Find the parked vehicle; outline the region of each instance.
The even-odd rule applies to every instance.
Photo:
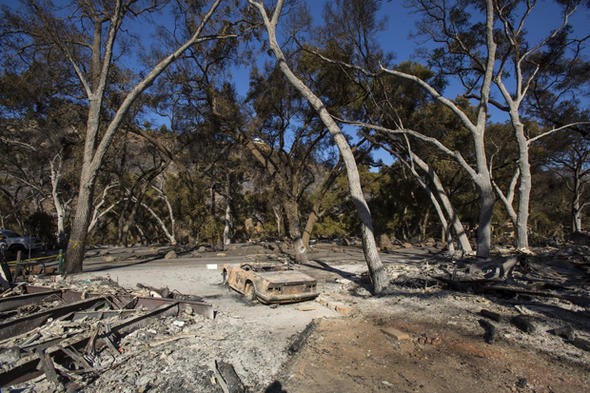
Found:
[[[12,230],[0,229],[0,237],[3,237],[3,241],[5,244],[6,251],[11,253],[19,251],[26,251],[30,250],[34,251],[43,248],[43,244],[40,240],[35,237],[29,236],[22,236],[18,233]]]
[[[250,301],[258,300],[263,304],[278,303],[290,303],[303,301],[313,299],[319,295],[317,291],[317,281],[313,278],[301,272],[293,270],[286,265],[277,263],[243,263],[239,265],[227,264],[223,266],[223,282],[231,288],[244,295]]]

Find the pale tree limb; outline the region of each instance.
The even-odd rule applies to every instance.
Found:
[[[572,123],[566,124],[566,125],[554,128],[536,136],[528,139],[527,143],[530,145],[540,139],[550,135],[557,132],[564,130],[568,128],[580,125],[586,125],[590,124],[590,122],[574,122]]]
[[[119,203],[123,201],[123,200],[118,201],[112,204],[103,210],[99,210],[106,204],[107,195],[110,190],[119,185],[116,183],[106,186],[102,193],[101,197],[98,203],[95,203],[95,205],[88,229],[88,233],[92,231],[100,219],[114,209]]]
[[[516,211],[515,211],[511,201],[505,195],[496,183],[493,180],[492,184],[496,193],[500,199],[503,203],[508,214],[513,224],[516,226],[517,222],[517,215]]]
[[[408,164],[405,159],[395,150],[380,143],[378,144],[391,154],[396,156],[406,167],[411,166],[409,168],[421,187],[425,189],[428,188],[427,193],[434,195],[433,204],[438,215],[439,208],[444,208],[445,215],[441,221],[447,237],[447,242],[452,241],[452,236],[450,233],[451,226],[453,228],[459,245],[466,255],[470,255],[473,251],[463,225],[460,220],[440,179],[436,171],[432,168],[414,152],[406,135],[404,135],[405,143],[405,149],[411,161]],[[422,180],[420,175],[416,172],[415,165],[430,178],[431,188]],[[453,251],[449,245],[449,252],[453,253]],[[395,145],[399,144],[392,140]]]
[[[62,247],[65,239],[65,223],[66,215],[69,209],[70,204],[73,198],[63,202],[59,195],[59,183],[62,175],[63,165],[63,157],[61,149],[50,161],[50,170],[51,192],[57,217],[57,238],[59,246]]]
[[[164,225],[164,229],[165,233],[168,238],[171,245],[176,245],[177,243],[175,232],[175,225],[176,221],[173,213],[173,209],[169,199],[165,193],[162,186],[158,187],[152,184],[152,188],[159,194],[159,198],[163,200],[167,208],[169,221],[170,221],[170,230],[168,230],[163,222],[163,220],[159,220],[160,226]]]
[[[459,151],[453,151],[437,139],[436,138],[427,136],[417,131],[410,129],[393,129],[378,125],[363,122],[353,121],[337,118],[337,120],[343,123],[360,127],[370,129],[392,135],[409,135],[428,143],[437,148],[438,150],[454,159],[472,178],[477,177],[477,173],[467,162]]]
[[[381,66],[381,70],[386,73],[406,79],[414,82],[425,90],[434,98],[452,111],[461,121],[463,125],[473,133],[477,132],[476,126],[460,108],[452,101],[443,95],[431,85],[422,79],[414,75]]]
[[[363,241],[363,249],[374,293],[380,293],[384,291],[387,285],[387,276],[380,258],[374,236],[372,217],[361,186],[360,177],[354,156],[349,144],[341,130],[327,110],[323,102],[292,70],[289,66],[286,58],[276,38],[276,28],[283,4],[283,0],[278,0],[270,18],[261,0],[248,0],[250,4],[256,9],[261,17],[267,32],[268,43],[277,61],[280,70],[295,89],[307,100],[310,105],[318,114],[321,120],[332,136],[343,158],[347,171],[349,190],[361,222],[361,229]]]
[[[148,205],[144,202],[141,202],[141,206],[147,210],[158,223],[168,240],[171,245],[176,245],[176,240],[173,233],[170,232],[167,227],[162,218]]]
[[[497,193],[497,194],[502,200],[507,208],[513,206],[514,198],[516,194],[516,186],[518,185],[518,181],[520,176],[520,171],[518,167],[516,167],[515,171],[511,180],[506,194],[504,194],[495,181],[492,182],[493,186]],[[511,216],[513,212],[516,218],[516,212],[512,208],[512,213],[509,210],[508,212]]]
[[[433,205],[441,223],[447,244],[449,253],[452,255],[455,251],[452,237],[448,222],[441,206],[433,191],[422,177],[417,172],[414,164],[415,162],[412,158],[411,148],[406,136],[407,150],[410,156],[409,162],[397,152],[392,150],[391,153],[396,156],[401,163],[408,168],[421,188],[426,192]]]

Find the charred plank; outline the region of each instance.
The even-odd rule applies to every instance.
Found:
[[[502,320],[502,316],[499,314],[495,312],[484,309],[483,308],[480,312],[480,315],[484,317],[492,320],[496,322],[501,322]]]
[[[97,297],[49,309],[19,318],[1,323],[0,324],[0,341],[31,330],[45,323],[50,318],[57,318],[72,312],[90,308],[105,303],[105,297]]]
[[[289,347],[288,350],[289,354],[293,354],[299,352],[304,345],[311,334],[317,327],[317,323],[314,319],[312,322],[308,324],[304,330],[300,333]]]
[[[485,342],[489,344],[493,344],[495,341],[496,333],[496,329],[495,325],[484,319],[480,319],[478,322],[480,326],[484,329],[485,333],[484,334],[484,338]]]
[[[239,377],[234,368],[231,364],[220,361],[215,361],[215,369],[218,381],[224,393],[246,393],[246,388]]]
[[[590,341],[580,338],[576,338],[570,342],[578,348],[588,352],[590,352]]]
[[[15,296],[0,299],[0,312],[10,310],[26,305],[38,303],[44,301],[48,297],[54,295],[61,295],[62,290],[48,290],[41,292],[31,293]]]
[[[575,332],[572,326],[570,325],[566,325],[559,328],[552,329],[547,332],[560,337],[568,341],[573,341],[575,338]]]

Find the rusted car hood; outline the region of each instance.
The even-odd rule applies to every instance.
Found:
[[[257,272],[256,274],[274,284],[291,284],[306,283],[315,282],[315,280],[307,275],[296,271],[279,271],[275,272]]]

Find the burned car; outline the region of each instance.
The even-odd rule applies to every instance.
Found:
[[[223,266],[223,282],[231,288],[238,292],[243,294],[247,299],[252,301],[257,300],[264,304],[277,303],[290,303],[303,301],[313,299],[318,296],[317,287],[317,281],[313,278],[301,272],[295,271],[286,265],[278,263],[243,263],[239,265],[227,264]]]

